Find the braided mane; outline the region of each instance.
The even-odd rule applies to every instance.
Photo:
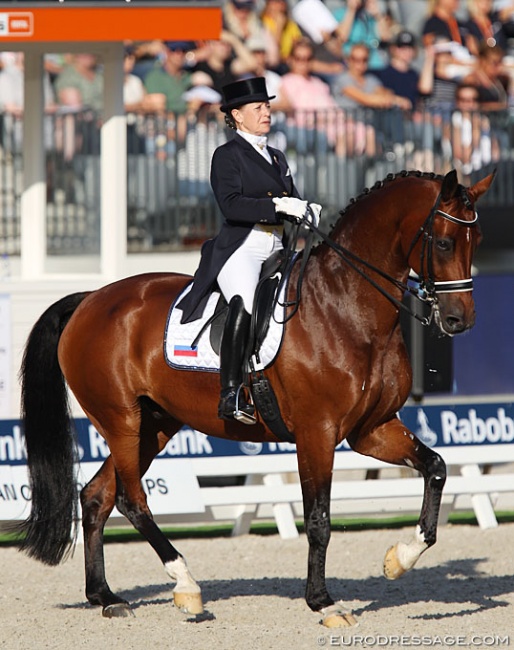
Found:
[[[387,184],[396,180],[399,178],[413,177],[422,178],[427,178],[433,180],[442,180],[444,177],[433,172],[424,172],[417,170],[403,170],[394,174],[392,173],[388,174],[385,179],[379,180],[370,188],[365,188],[357,197],[351,198],[347,206],[338,212],[340,215],[344,215],[348,209],[361,199],[369,195],[373,191],[383,188]]]
[[[389,184],[401,178],[407,178],[411,177],[442,181],[445,176],[434,172],[425,172],[418,170],[403,170],[396,173],[390,173],[382,180],[376,181],[374,185],[369,188],[363,189],[360,194],[350,199],[346,207],[339,211],[340,216],[337,220],[335,224],[331,224],[329,236],[333,236],[334,232],[340,224],[343,218],[351,208],[352,208],[362,199],[370,195],[371,193],[381,189],[387,184]],[[459,184],[458,188],[461,200],[468,209],[472,209],[473,207],[465,186]],[[319,246],[314,246],[315,251]]]

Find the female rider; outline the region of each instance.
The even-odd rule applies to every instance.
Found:
[[[317,225],[322,206],[301,200],[293,182],[285,156],[281,151],[266,145],[271,123],[270,100],[263,77],[255,77],[226,85],[223,89],[223,102],[221,109],[225,114],[226,124],[236,131],[234,138],[215,150],[212,160],[210,181],[217,202],[225,219],[218,236],[204,243],[199,267],[195,275],[192,290],[177,304],[183,311],[181,322],[189,322],[201,317],[207,300],[216,282],[229,307],[221,342],[220,357],[221,394],[217,415],[223,419],[239,419],[246,423],[254,423],[254,408],[239,389],[243,380],[243,369],[250,327],[254,296],[263,262],[274,252],[283,248],[284,227],[283,219],[288,216],[299,223],[303,218]]]

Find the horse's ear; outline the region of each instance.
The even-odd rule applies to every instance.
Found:
[[[453,169],[445,175],[442,183],[441,192],[441,198],[443,202],[449,201],[451,199],[456,195],[458,187],[458,180],[457,173],[455,169]]]
[[[471,200],[475,203],[490,187],[495,177],[496,173],[496,169],[494,169],[492,173],[487,176],[479,181],[468,189],[467,192]]]

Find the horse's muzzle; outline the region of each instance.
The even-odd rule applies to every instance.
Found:
[[[451,336],[461,333],[473,327],[475,323],[475,312],[473,299],[469,293],[465,299],[454,294],[448,294],[444,296],[441,296],[434,308],[434,320],[444,334]]]

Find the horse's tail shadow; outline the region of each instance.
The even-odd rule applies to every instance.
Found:
[[[76,293],[63,298],[48,308],[35,324],[27,340],[20,371],[21,389],[21,415],[27,451],[27,460],[32,501],[30,515],[25,521],[15,526],[16,532],[23,536],[20,548],[30,556],[50,565],[55,565],[62,561],[73,545],[78,511],[78,498],[75,474],[75,463],[77,459],[77,448],[72,429],[65,378],[59,365],[57,350],[61,333],[75,310],[88,293]]]

